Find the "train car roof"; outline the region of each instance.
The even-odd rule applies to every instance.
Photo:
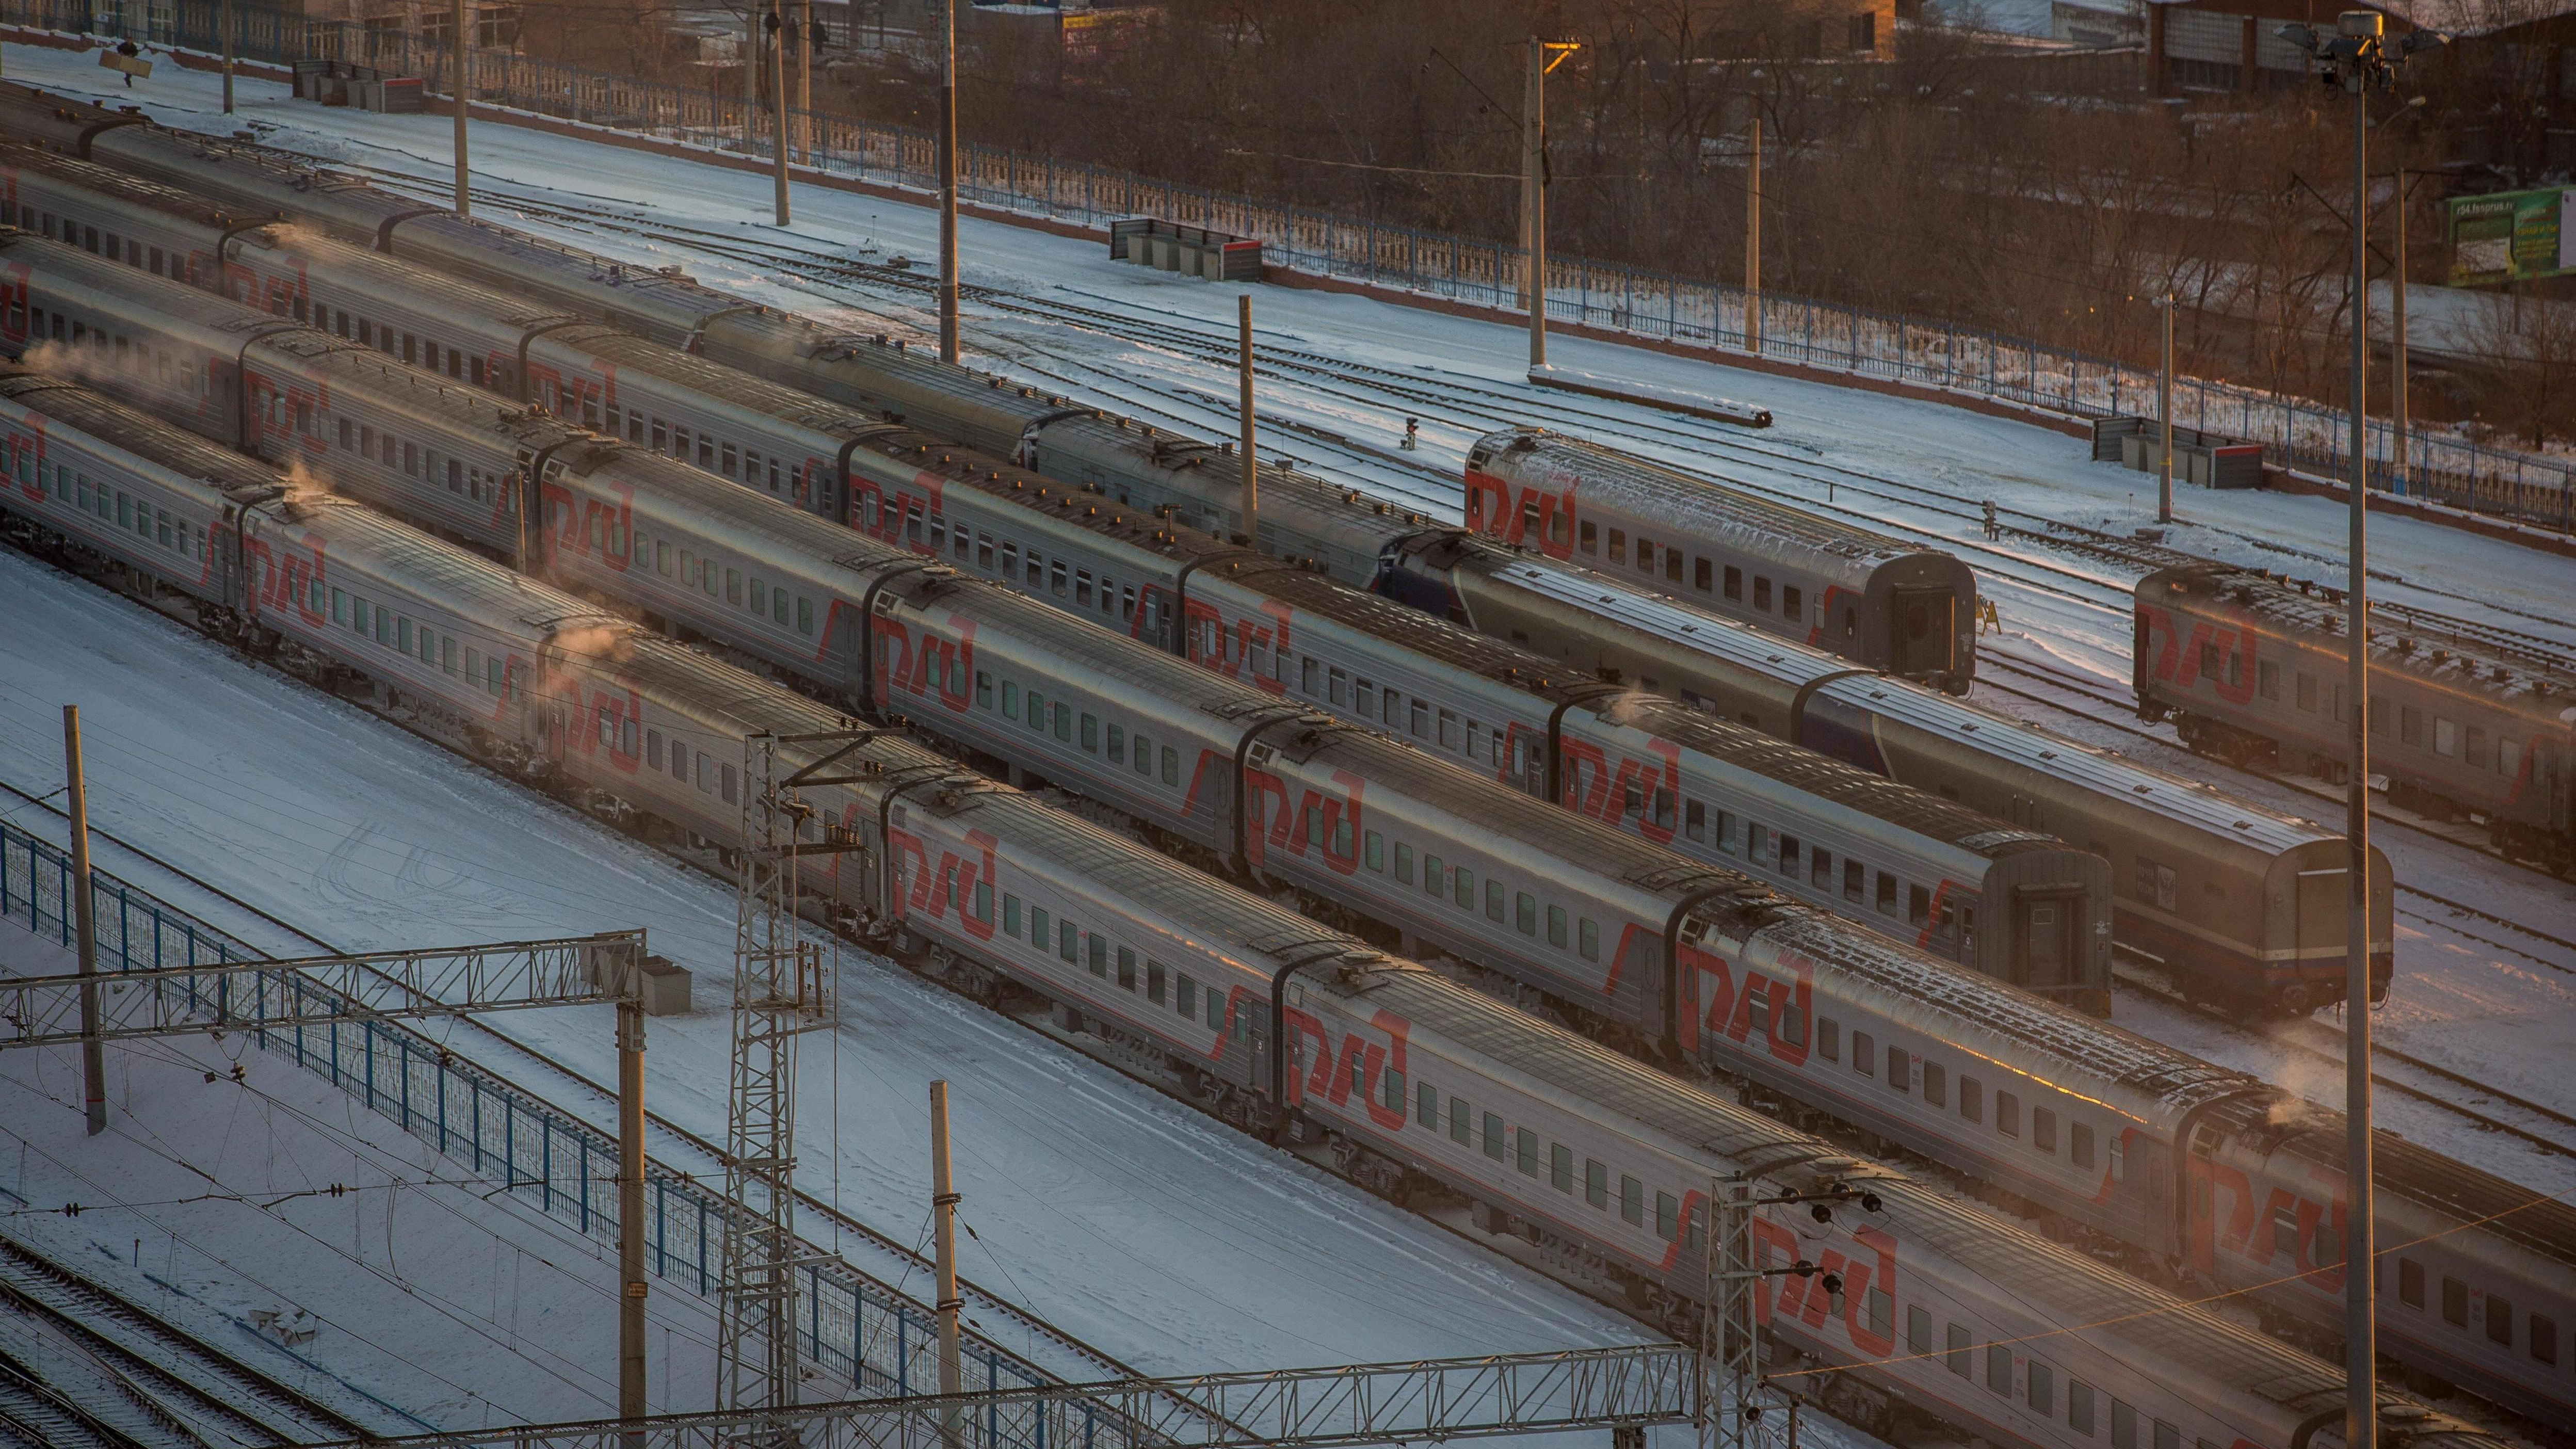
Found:
[[[1982,750],[2198,829],[2271,854],[2338,837],[2310,822],[2278,816],[2192,781],[1893,679],[1853,677],[1820,684],[1817,692],[1843,695],[1862,690],[1871,711],[1898,718],[1936,737],[1975,741]],[[1841,659],[1725,621],[1661,596],[1637,592],[1616,581],[1496,553],[1492,565],[1515,584],[1684,647],[1797,686],[1853,672]]]
[[[12,139],[0,142],[0,166],[37,172],[124,202],[162,212],[187,225],[217,231],[243,221],[258,223],[276,219],[275,212],[245,214],[214,204],[193,193],[117,169]]]
[[[0,393],[36,412],[148,462],[226,490],[277,487],[283,480],[272,468],[197,435],[162,422],[114,400],[77,381],[36,371],[0,358]]]
[[[2477,694],[2504,708],[2576,724],[2576,662],[2535,649],[2506,647],[2501,641],[2436,637],[2437,625],[2414,626],[2384,611],[2373,616],[2369,641],[2373,667],[2438,684],[2444,691]],[[2345,606],[2340,592],[2308,593],[2262,571],[2216,563],[2162,569],[2141,579],[2135,592],[2142,603],[2161,592],[2251,615],[2293,637],[2332,642],[2334,649],[2343,650]]]
[[[1893,537],[1852,526],[1717,480],[1624,452],[1578,437],[1526,424],[1479,437],[1469,455],[1469,466],[1480,466],[1496,452],[1577,453],[1596,476],[1625,488],[1632,506],[1669,521],[1675,528],[1703,532],[1713,525],[1737,532],[1786,541],[1821,554],[1872,565],[1920,555],[1950,558],[1946,551],[1915,546]]]

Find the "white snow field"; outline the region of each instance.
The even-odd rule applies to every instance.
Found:
[[[1557,367],[1768,407],[1776,425],[1758,432],[1530,386],[1523,327],[1335,292],[1263,285],[1251,289],[1266,375],[1259,404],[1265,451],[1454,519],[1462,454],[1479,432],[1538,420],[1956,551],[1977,570],[2005,625],[1990,647],[2069,668],[2114,696],[2128,692],[2131,569],[2025,542],[1983,540],[1977,501],[2122,534],[2155,523],[2155,478],[2092,462],[2082,439],[1968,410],[1568,336],[1550,342]],[[1245,289],[1112,262],[1103,244],[970,217],[961,220],[962,280],[998,295],[965,303],[964,340],[975,364],[1213,436],[1232,435],[1234,301]],[[730,248],[784,244],[850,258],[935,255],[936,213],[923,205],[799,184],[792,229],[770,227],[769,177],[526,128],[478,123],[472,141],[477,183],[536,205],[591,207],[700,230]],[[2561,1066],[2576,1049],[2576,949],[2401,895],[2399,982],[2379,1021],[2385,1044],[2566,1112],[2576,1112],[2576,1082]],[[269,83],[242,82],[240,116],[219,117],[213,77],[166,67],[130,94],[81,54],[9,46],[8,74],[145,109],[166,123],[211,131],[246,125],[274,145],[444,186],[451,160],[446,119],[320,109]],[[2372,526],[2382,596],[2563,641],[2576,640],[2576,562],[2446,526],[2384,514]],[[657,241],[528,213],[487,198],[481,213],[626,260],[683,266],[708,284],[866,329],[920,336],[931,317],[917,292],[828,280],[718,255],[712,242]],[[2333,582],[2341,574],[2345,511],[2331,499],[2181,488],[2172,545],[2199,554]],[[2565,939],[2576,924],[2576,888],[2392,825],[2376,833],[2404,883]],[[2339,1102],[2340,1067],[2124,992],[2119,1019],[2161,1038]],[[2335,808],[2308,795],[1987,690],[1979,698],[2048,726],[2170,766],[2287,813],[2332,820]],[[2464,1134],[2456,1117],[2390,1097],[2381,1107],[2390,1123],[2526,1183],[2560,1191],[2569,1168],[2502,1136]],[[1407,416],[1422,420],[1419,452],[1397,450]],[[1340,435],[1346,446],[1271,424],[1277,420]]]
[[[806,1044],[800,1084],[800,1185],[904,1243],[921,1242],[928,1212],[927,1081],[950,1080],[966,1275],[1146,1373],[1181,1373],[1556,1349],[1642,1341],[1634,1323],[981,1009],[853,952],[843,957],[841,1029]],[[61,785],[60,705],[81,704],[93,824],[347,950],[532,938],[642,925],[655,948],[696,972],[694,1012],[648,1023],[647,1102],[685,1128],[722,1139],[734,891],[341,702],[231,654],[145,609],[16,553],[0,552],[0,779],[38,796]],[[327,1322],[309,1355],[407,1413],[452,1427],[601,1413],[613,1395],[613,1323],[596,1302],[614,1262],[527,1211],[406,1188],[389,1249],[385,1191],[288,1212],[298,1227],[239,1203],[45,1219],[55,1245],[146,1295],[161,1292],[136,1275],[175,1262],[187,1288],[226,1313],[289,1298]],[[67,1052],[12,1059],[6,1130],[31,1144],[0,1187],[40,1206],[72,1200],[162,1202],[207,1190],[178,1157],[243,1193],[426,1172],[409,1140],[327,1084],[248,1051],[251,1090],[200,1081],[230,1053],[158,1048],[114,1057],[115,1155],[79,1145],[77,1063]],[[704,1407],[713,1330],[682,1292],[663,1290],[654,1345],[657,1406]],[[607,1012],[570,1008],[494,1018],[499,1029],[604,1080],[615,1070]],[[104,844],[98,865],[281,955],[313,949]],[[592,1108],[466,1029],[435,1026],[432,1033],[582,1116]],[[61,953],[18,929],[0,930],[0,969],[56,971]],[[59,840],[60,817],[3,796],[14,824]],[[998,1342],[1048,1362],[1048,1346],[985,1323]],[[1831,1443],[1867,1442],[1819,1421]],[[666,1341],[679,1379],[661,1376]]]

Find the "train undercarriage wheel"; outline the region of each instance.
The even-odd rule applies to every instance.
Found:
[[[2304,983],[2292,983],[2281,988],[2275,998],[2276,1009],[2285,1016],[2296,1017],[2306,1016],[2315,1009],[2318,1004],[2316,993]]]

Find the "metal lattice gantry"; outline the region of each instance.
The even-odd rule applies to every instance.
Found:
[[[847,779],[822,772],[881,731],[850,730],[782,737],[762,732],[745,738],[726,1157],[726,1211],[719,1296],[719,1405],[730,1411],[776,1410],[794,1406],[799,1377],[796,1296],[799,1261],[794,1226],[794,1088],[798,1037],[833,1024],[837,953],[805,936],[800,857],[857,849],[855,838],[831,825],[798,789]],[[812,764],[791,769],[781,757],[783,747],[831,746]]]
[[[646,937],[638,930],[584,937],[306,958],[260,959],[125,971],[0,979],[0,1049],[82,1042],[82,987],[96,989],[99,1015],[95,1040],[121,1040],[186,1033],[282,1029],[364,1019],[419,1019],[541,1007],[615,1003],[639,996]]]
[[[1326,1449],[1534,1433],[1628,1428],[1689,1421],[1699,1373],[1696,1350],[1671,1342],[1603,1349],[1025,1388],[995,1392],[773,1407],[765,1410],[655,1416],[637,1425],[617,1420],[525,1426],[364,1441],[369,1449],[714,1449],[751,1442],[795,1443],[802,1449],[941,1449],[944,1423],[965,1426],[965,1449]]]

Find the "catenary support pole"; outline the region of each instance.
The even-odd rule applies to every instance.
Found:
[[[774,8],[766,19],[771,28],[769,80],[772,100],[773,122],[772,138],[775,224],[783,228],[791,223],[789,187],[790,146],[789,95],[785,58],[789,38],[783,16]]]
[[[1544,101],[1548,54],[1545,43],[1535,34],[1528,40],[1528,70],[1525,103],[1525,178],[1527,295],[1530,367],[1546,366],[1546,159]]]
[[[619,1095],[619,1201],[621,1294],[619,1304],[619,1416],[633,1424],[648,1414],[646,1367],[645,1171],[643,1054],[645,1049],[645,1023],[641,997],[620,1001],[616,1010]],[[631,1449],[641,1445],[643,1436],[639,1427],[626,1436]]]
[[[942,79],[937,150],[940,193],[940,282],[939,303],[940,353],[942,361],[954,364],[959,360],[957,197],[956,5],[960,0],[939,0],[944,37],[942,45]]]
[[[2402,167],[2395,172],[2392,201],[2393,229],[2391,363],[2391,491],[2402,498],[2411,492],[2411,471],[2408,448],[2411,421],[2409,396],[2407,262],[2407,173]]]
[[[470,104],[471,54],[468,8],[464,0],[453,0],[451,18],[453,81],[453,118],[454,210],[459,217],[470,216],[469,166],[467,129]]]
[[[2159,301],[2162,312],[2162,367],[2159,390],[2159,411],[2161,422],[2159,485],[2159,523],[2173,523],[2173,452],[2175,447],[2173,401],[2175,305],[2173,295],[2169,292]]]
[[[84,772],[77,705],[63,706],[64,744],[75,908],[78,972],[85,978],[97,973],[94,905],[87,829]],[[81,993],[84,1092],[87,1134],[96,1135],[106,1128],[106,1113],[103,1044],[98,1038],[100,1015],[96,986],[84,986]]]
[[[2348,678],[2346,688],[2349,754],[2347,804],[2346,1078],[2348,1219],[2345,1252],[2347,1403],[2345,1449],[2375,1449],[2377,1424],[2371,1064],[2372,1030],[2369,992],[2371,957],[2369,686],[2367,635],[2367,466],[2366,439],[2368,227],[2366,154],[2367,100],[2378,57],[2369,65],[2346,68],[2353,100],[2352,129],[2350,465],[2347,613]],[[2337,22],[2343,38],[2375,48],[2384,23],[2376,11],[2346,11]]]
[[[1757,114],[1749,122],[1744,332],[1748,352],[1761,352],[1760,271],[1760,251],[1762,144],[1762,122]]]
[[[808,165],[814,164],[814,145],[812,107],[812,69],[815,44],[812,0],[799,0],[796,39],[798,62],[798,77],[795,98],[795,131],[797,154]]]
[[[952,1397],[962,1392],[959,1316],[962,1308],[955,1265],[954,1209],[960,1199],[951,1179],[946,1081],[934,1080],[930,1086],[935,1228],[934,1232],[940,1393]],[[962,1449],[964,1438],[959,1408],[952,1405],[942,1408],[941,1434],[946,1449]]]
[[[756,128],[757,124],[760,53],[760,26],[761,14],[757,3],[747,3],[745,13],[746,27],[742,69],[743,83],[743,152],[747,158],[757,154]]]
[[[1253,341],[1250,297],[1248,292],[1238,299],[1239,432],[1241,509],[1243,519],[1242,532],[1247,545],[1258,548],[1258,490],[1255,431]]]
[[[225,0],[219,13],[222,95],[222,112],[227,115],[235,114],[235,66],[234,9],[233,0]]]

